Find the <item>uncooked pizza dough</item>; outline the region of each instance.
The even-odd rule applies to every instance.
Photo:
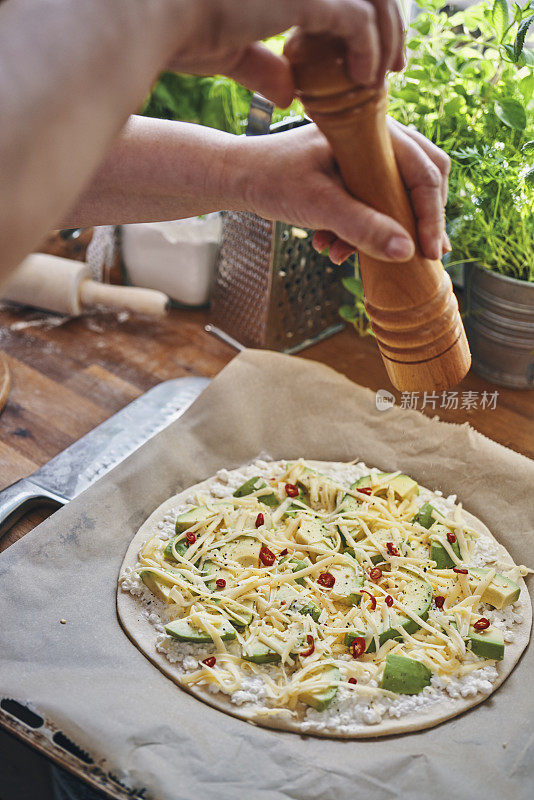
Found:
[[[372,737],[424,729],[456,715],[483,701],[506,679],[529,641],[532,605],[523,578],[529,570],[516,564],[483,523],[460,507],[454,497],[444,498],[399,472],[387,474],[365,467],[363,463],[302,461],[258,462],[238,470],[224,471],[166,501],[147,519],[130,544],[120,571],[117,601],[120,623],[135,645],[169,678],[204,702],[244,720],[279,729],[342,738]]]

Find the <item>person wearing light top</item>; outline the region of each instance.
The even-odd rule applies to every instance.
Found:
[[[40,243],[49,228],[144,222],[188,217],[222,209],[244,210],[318,230],[313,241],[319,251],[330,245],[330,259],[339,264],[356,248],[385,260],[408,260],[415,245],[401,225],[348,196],[336,171],[328,143],[313,124],[272,137],[237,137],[200,126],[132,116],[163,68],[198,74],[226,74],[284,107],[292,101],[294,89],[287,60],[270,52],[259,40],[297,25],[309,32],[329,32],[343,36],[347,44],[352,77],[361,85],[380,85],[387,70],[399,70],[403,67],[402,26],[394,0],[143,0],[4,0],[0,5],[0,280]],[[449,246],[443,227],[449,165],[447,156],[421,135],[389,119],[395,154],[417,216],[419,241],[427,258],[439,258]]]

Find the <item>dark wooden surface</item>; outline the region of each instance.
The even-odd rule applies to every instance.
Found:
[[[215,376],[235,355],[234,349],[205,331],[208,311],[173,310],[165,321],[153,321],[132,316],[122,320],[115,315],[99,313],[68,321],[51,318],[43,325],[44,316],[27,310],[0,309],[0,349],[6,353],[12,380],[9,402],[0,417],[0,489],[29,474],[85,433],[156,383],[170,378],[188,375]],[[483,434],[529,457],[534,457],[534,393],[503,389],[492,385],[471,372],[457,389],[461,392],[499,392],[495,409],[459,409],[427,408],[424,412],[452,422],[468,422]],[[355,381],[374,390],[392,389],[372,337],[361,338],[348,329],[304,351],[301,356],[325,363]],[[0,549],[4,549],[50,513],[44,509],[31,512],[0,541]],[[399,403],[401,399],[399,392],[394,392]]]

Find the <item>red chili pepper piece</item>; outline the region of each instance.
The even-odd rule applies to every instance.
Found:
[[[374,581],[378,581],[382,576],[382,571],[379,567],[374,567],[374,568],[370,570],[369,575],[370,579]]]
[[[454,567],[452,571],[458,574],[463,574],[467,575],[469,570],[457,567]]]
[[[352,657],[356,659],[363,655],[366,649],[366,640],[362,637],[358,637],[351,641],[349,647],[349,651]]]
[[[216,580],[216,587],[222,589],[226,587],[226,581],[224,578],[220,578]]]
[[[276,558],[275,554],[268,548],[265,545],[261,547],[259,557],[261,562],[266,566],[272,566]]]
[[[443,606],[445,601],[445,597],[443,596],[436,596],[434,599],[435,604],[437,608],[441,609]]]
[[[203,660],[201,663],[210,668],[214,666],[216,662],[216,657],[215,659],[214,655]]]
[[[353,677],[351,677],[348,679],[348,683],[351,684],[357,684],[357,679]]]
[[[394,546],[393,542],[387,542],[386,547],[387,547],[387,551],[389,555],[397,556],[401,555],[398,549]]]
[[[187,532],[185,538],[189,545],[191,545],[196,541],[196,537],[194,533],[192,532]]]
[[[284,556],[288,554],[288,552],[287,548],[283,548],[285,549],[281,551],[279,555],[282,556]]]
[[[320,574],[317,580],[317,583],[326,588],[332,588],[335,583],[335,578],[330,572],[325,572]]]
[[[285,492],[288,497],[292,497],[293,498],[298,496],[299,492],[298,486],[291,484],[287,483],[286,485],[285,483]]]
[[[483,617],[479,619],[474,623],[473,628],[478,631],[483,630],[485,630],[490,627],[490,622],[488,619]]]
[[[386,595],[386,596],[384,599],[385,602],[388,607],[390,607],[393,605],[394,601],[393,597],[390,595]]]
[[[456,541],[456,537],[454,533],[450,532],[448,532],[446,537],[449,543],[454,544]]]
[[[371,610],[375,610],[376,608],[376,600],[375,596],[370,593],[369,591],[361,589],[361,593],[364,593],[368,595],[371,601]]]
[[[264,517],[263,513],[259,512],[256,518],[255,525],[255,527],[258,528],[264,524]]]
[[[363,488],[359,488],[356,490],[367,495],[371,495],[372,491],[372,488],[370,487],[361,487]]]
[[[309,646],[307,650],[300,653],[301,657],[307,657],[313,654],[313,653],[315,649],[315,644],[313,636],[312,636],[308,634],[306,637],[307,642],[308,646]]]

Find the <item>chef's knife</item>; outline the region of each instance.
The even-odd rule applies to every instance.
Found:
[[[31,507],[44,504],[62,506],[74,498],[116,466],[148,440],[180,416],[207,386],[209,379],[200,377],[186,377],[165,381],[155,386],[70,446],[28,477],[20,480],[0,492],[0,537]]]

